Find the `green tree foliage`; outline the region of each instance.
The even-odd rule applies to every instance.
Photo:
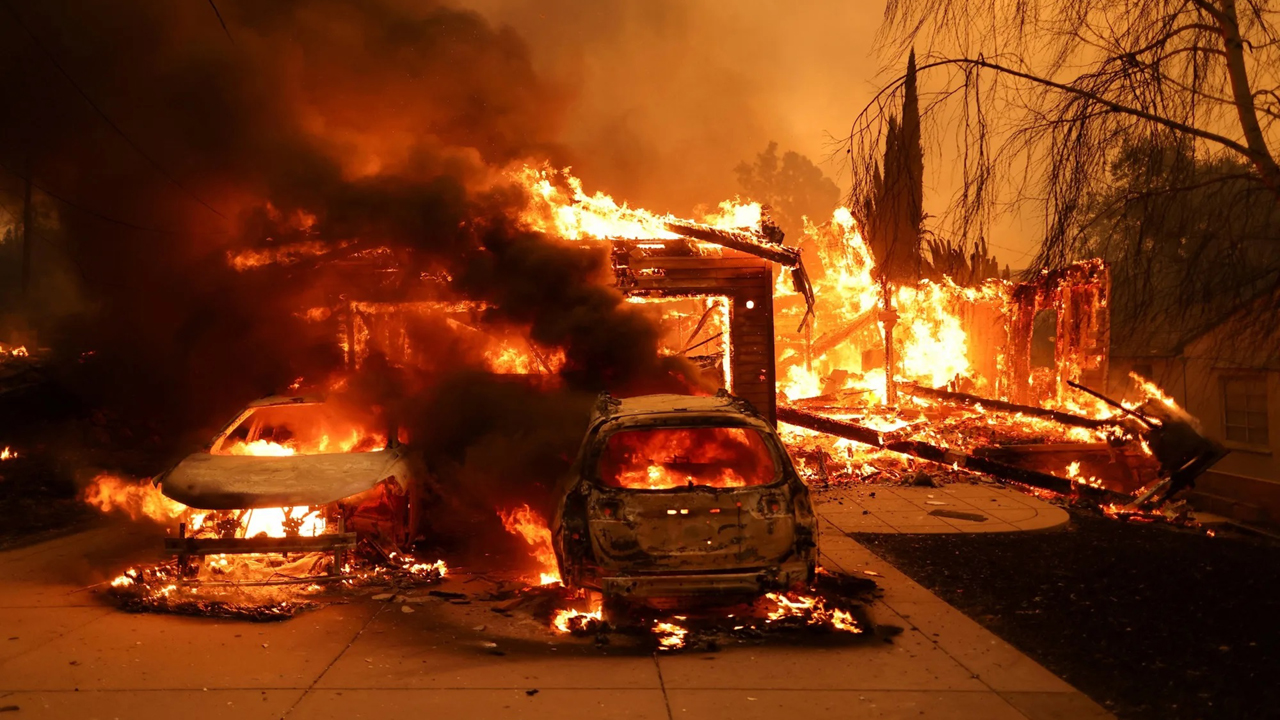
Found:
[[[1219,154],[1209,157],[1196,154],[1192,141],[1174,134],[1126,142],[1114,156],[1106,185],[1086,200],[1092,222],[1086,227],[1080,257],[1099,256],[1111,263],[1113,283],[1113,338],[1138,350],[1172,349],[1276,286],[1280,269],[1280,208],[1272,192],[1255,181],[1255,170],[1239,158]]]
[[[915,57],[913,51],[909,57],[903,88],[901,119],[891,114],[888,120],[883,165],[875,186],[877,193],[873,210],[866,219],[869,243],[878,265],[891,281],[917,280],[922,274],[921,239],[923,216],[923,179],[924,169],[916,79]]]
[[[769,206],[773,219],[788,236],[798,239],[803,229],[803,218],[807,217],[814,223],[825,222],[840,200],[840,190],[808,157],[789,150],[779,158],[777,143],[771,141],[763,152],[759,153],[753,163],[741,162],[735,170],[739,183],[748,198]]]

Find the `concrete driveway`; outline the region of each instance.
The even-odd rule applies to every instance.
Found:
[[[871,609],[877,623],[903,626],[905,631],[893,640],[834,645],[766,641],[728,645],[718,652],[657,653],[625,638],[599,648],[589,639],[555,636],[533,619],[498,615],[486,603],[456,604],[440,598],[406,607],[361,596],[280,622],[263,624],[202,618],[126,614],[115,609],[94,585],[130,563],[151,558],[160,540],[150,529],[126,526],[100,527],[0,555],[0,718],[162,718],[201,719],[495,717],[601,720],[619,718],[957,718],[1054,720],[1110,717],[1101,707],[877,558],[824,519],[824,565],[837,571],[877,573],[886,595]],[[467,590],[467,577],[462,574],[447,579],[454,589]]]

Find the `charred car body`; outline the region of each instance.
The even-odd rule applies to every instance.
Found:
[[[344,555],[364,540],[385,554],[405,549],[416,538],[427,478],[424,464],[400,442],[392,428],[377,428],[377,421],[366,413],[318,398],[273,396],[250,403],[201,452],[193,453],[156,479],[165,495],[192,508],[183,516],[177,537],[166,539],[166,550],[183,558],[216,554],[332,552],[331,574],[340,574]]]
[[[803,586],[813,581],[816,559],[816,521],[808,489],[797,474],[775,430],[749,404],[722,391],[716,396],[653,395],[618,400],[603,394],[599,400],[572,472],[562,485],[552,533],[560,572],[566,586],[601,591],[606,603],[670,607],[700,599],[726,599]]]

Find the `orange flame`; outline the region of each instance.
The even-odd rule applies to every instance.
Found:
[[[768,613],[767,617],[770,622],[791,618],[801,618],[809,625],[826,625],[836,630],[853,633],[862,633],[862,629],[849,612],[839,608],[828,608],[824,599],[820,596],[791,593],[767,593],[765,599],[776,605],[776,609]]]
[[[693,427],[624,431],[609,436],[600,463],[600,478],[606,485],[634,489],[669,489],[695,485],[720,488],[767,484],[777,477],[777,466],[757,432],[747,428]]]
[[[660,650],[673,650],[682,648],[685,643],[685,639],[688,633],[687,629],[675,623],[658,621],[653,625],[652,632],[658,643]]]
[[[561,633],[582,633],[589,632],[602,622],[602,610],[598,609],[587,611],[582,611],[574,609],[557,609],[553,616],[551,624],[554,630]]]
[[[528,192],[530,202],[521,219],[531,228],[569,240],[636,239],[672,240],[681,237],[665,228],[665,223],[678,219],[671,215],[658,215],[642,209],[634,209],[601,192],[589,196],[583,189],[581,180],[573,176],[568,169],[556,170],[546,166],[539,167],[525,166],[511,172],[509,177]],[[738,203],[725,201],[714,211],[698,219],[705,224],[722,229],[761,229],[762,209],[759,203]],[[718,246],[704,246],[707,252],[719,252]]]
[[[149,481],[139,482],[106,473],[99,473],[81,493],[81,499],[105,513],[122,512],[134,520],[148,519],[157,522],[168,522],[178,517],[189,509],[186,505],[172,500],[162,494],[159,487]]]
[[[561,579],[552,544],[551,532],[544,518],[526,504],[518,508],[508,511],[499,510],[498,513],[507,532],[521,536],[531,547],[531,552],[541,569],[538,584],[545,585],[560,583]]]
[[[783,349],[778,360],[786,367],[779,382],[779,390],[790,402],[842,390],[862,391],[867,401],[884,403],[886,382],[883,354],[868,357],[863,350],[884,347],[884,326],[880,315],[883,299],[872,255],[849,210],[841,207],[834,212],[830,222],[820,227],[807,222],[802,243],[816,247],[825,273],[813,281],[818,308],[810,331],[815,340],[844,329],[855,328],[844,342],[835,343],[805,363],[799,363],[799,352],[794,348]],[[963,377],[982,387],[993,381],[977,372],[972,359],[975,353],[962,318],[981,304],[1003,309],[1012,285],[1002,281],[988,281],[978,288],[961,287],[948,280],[939,283],[923,280],[916,285],[892,288],[890,296],[897,319],[893,333],[896,379],[938,387]],[[781,298],[796,295],[782,274],[774,293]],[[832,386],[831,377],[844,377]]]

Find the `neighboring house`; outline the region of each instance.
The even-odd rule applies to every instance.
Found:
[[[1158,333],[1120,332],[1113,328],[1108,393],[1114,397],[1134,397],[1130,371],[1151,379],[1200,422],[1202,432],[1226,446],[1231,452],[1196,482],[1190,501],[1198,509],[1243,521],[1280,523],[1280,352],[1280,316],[1276,312],[1276,297],[1266,296],[1226,314],[1223,320],[1201,324],[1200,328],[1178,336],[1177,328],[1167,328]]]

